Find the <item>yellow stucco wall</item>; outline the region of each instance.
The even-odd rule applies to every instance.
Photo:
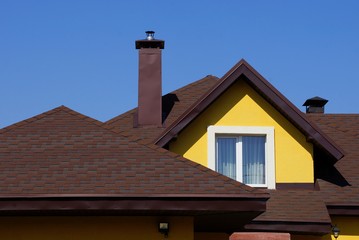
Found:
[[[305,136],[245,82],[241,81],[236,83],[229,89],[196,119],[185,129],[179,134],[177,140],[170,144],[170,150],[182,155],[187,158],[208,167],[207,156],[207,127],[211,125],[224,126],[273,126],[275,134],[275,159],[276,183],[312,183],[314,179],[313,159],[312,158],[313,148],[312,144],[307,142]]]
[[[359,238],[359,217],[333,217],[331,218],[333,226],[334,225],[338,225],[337,226],[340,230],[340,234],[338,238],[338,240],[358,240]],[[334,240],[335,238],[330,235],[326,235],[328,236],[324,236],[322,240]]]
[[[332,225],[337,225],[337,226],[340,230],[340,234],[337,240],[358,240],[359,238],[359,217],[333,217],[331,218],[332,222]],[[296,235],[291,235],[291,240],[335,240],[334,236],[330,234],[323,236]]]
[[[0,239],[35,240],[79,240],[83,239],[90,240],[117,240],[121,239],[130,240],[141,240],[145,239],[152,240],[164,239],[163,234],[159,233],[157,223],[164,219],[160,217],[124,217],[112,216],[84,217],[80,216],[70,217],[0,217]],[[181,240],[186,239],[193,240],[193,217],[169,217],[165,219],[170,223],[169,239]]]

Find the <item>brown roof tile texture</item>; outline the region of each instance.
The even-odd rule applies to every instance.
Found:
[[[217,77],[209,75],[201,79],[175,91],[163,96],[163,105],[174,103],[173,107],[166,111],[165,112],[166,117],[163,126],[165,127],[140,127],[134,128],[134,121],[133,117],[137,110],[137,108],[131,110],[118,116],[111,119],[105,123],[114,128],[112,129],[128,136],[136,136],[148,142],[153,142],[158,135],[165,130],[165,128],[169,126],[205,93],[210,89],[217,83],[219,79]]]
[[[359,205],[359,176],[358,172],[359,154],[359,114],[307,114],[307,116],[325,132],[329,136],[336,141],[336,142],[345,152],[345,156],[335,164],[335,168],[340,172],[345,179],[350,185],[342,186],[337,185],[324,180],[319,180],[319,185],[324,199],[327,204],[352,205]]]
[[[227,178],[200,165],[189,161],[156,146],[146,146],[110,130],[100,122],[80,114],[63,106],[0,130],[0,195],[55,194],[103,194],[142,195],[146,196],[160,194],[207,194],[253,196],[257,194],[264,196],[262,192]]]
[[[267,202],[267,210],[256,218],[255,217],[254,221],[274,221],[279,222],[283,221],[290,222],[307,222],[326,223],[330,223],[330,218],[327,211],[326,207],[323,201],[319,191],[309,190],[267,190],[270,194],[270,198]]]
[[[322,198],[318,191],[300,190],[277,190],[269,191],[271,197],[267,204],[267,211],[256,218],[255,221],[269,221],[300,222],[309,222],[326,223],[330,222],[329,216]],[[211,77],[207,77],[199,81],[184,87],[174,92],[176,93],[180,101],[174,105],[178,108],[173,108],[170,116],[166,122],[167,127],[185,112],[199,99],[210,90],[218,83],[219,79]],[[135,129],[132,128],[133,121],[132,116],[134,109],[107,122],[111,126],[124,133],[135,135],[139,138],[144,138],[151,141],[165,129],[163,128],[159,128],[154,130],[150,128],[146,129],[141,128]]]

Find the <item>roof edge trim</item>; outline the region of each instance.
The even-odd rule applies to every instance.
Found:
[[[107,210],[122,211],[191,211],[195,212],[199,211],[212,212],[218,211],[231,212],[245,212],[249,211],[262,212],[266,211],[266,203],[267,199],[263,198],[253,199],[241,198],[215,198],[193,198],[189,197],[184,200],[183,198],[99,198],[95,199],[83,198],[74,198],[70,199],[66,198],[57,198],[49,200],[48,198],[4,199],[0,199],[0,215],[8,213],[8,214],[15,213],[20,211],[25,212],[29,212],[38,211],[42,212],[53,211],[99,211]]]
[[[327,204],[327,207],[329,215],[333,215],[348,216],[359,216],[359,205],[357,204],[350,204],[352,203],[346,204],[338,204],[332,203],[334,204]]]
[[[295,222],[273,221],[264,221],[258,222],[254,221],[252,223],[245,225],[245,229],[253,231],[263,231],[280,232],[285,231],[283,232],[288,232],[294,234],[306,234],[321,235],[325,235],[331,232],[331,222]]]
[[[195,103],[160,135],[154,143],[162,147],[164,146],[192,121],[203,111],[234,82],[239,79],[240,76],[245,76],[249,83],[253,85],[273,106],[300,130],[306,135],[308,139],[312,140],[314,144],[322,148],[337,160],[341,159],[344,155],[344,151],[338,146],[316,126],[308,120],[304,114],[296,107],[282,94],[262,76],[242,58],[238,63],[227,72],[213,88],[203,95],[203,97]]]
[[[269,194],[264,192],[260,193],[256,193],[240,194],[145,194],[84,194],[24,194],[0,195],[0,201],[9,199],[16,200],[27,200],[32,199],[36,200],[49,199],[59,199],[57,200],[66,199],[79,199],[86,198],[87,200],[94,199],[117,199],[121,198],[124,199],[128,198],[151,199],[168,199],[181,198],[202,199],[206,198],[211,199],[268,199],[270,198]]]

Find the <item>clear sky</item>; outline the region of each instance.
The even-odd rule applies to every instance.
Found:
[[[329,100],[325,111],[331,113],[359,113],[359,0],[302,0],[298,1],[276,0],[175,1],[165,0],[160,1],[78,0],[0,0],[0,127],[4,127],[62,105],[94,118],[105,121],[130,109],[137,105],[138,54],[134,44],[135,40],[145,38],[145,30],[156,30],[155,37],[166,41],[163,53],[163,94],[167,93],[210,74],[220,77],[242,58],[246,60],[291,101],[303,111],[302,103],[308,98],[319,96]]]

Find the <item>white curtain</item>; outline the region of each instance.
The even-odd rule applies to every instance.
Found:
[[[236,148],[237,138],[235,137],[219,137],[221,138],[217,138],[217,147],[216,168],[218,172],[231,178],[236,180]]]
[[[265,136],[242,136],[242,165],[243,179],[243,183],[248,184],[265,184]]]

